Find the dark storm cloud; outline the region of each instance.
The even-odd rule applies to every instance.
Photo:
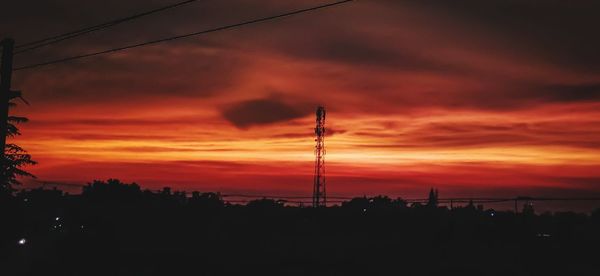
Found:
[[[571,84],[548,84],[544,83],[530,84],[517,84],[506,87],[506,90],[502,91],[488,93],[484,92],[478,94],[474,93],[468,97],[465,97],[465,106],[469,106],[477,109],[504,110],[515,110],[529,108],[539,105],[553,103],[600,102],[600,85],[594,84],[587,85]]]
[[[598,99],[595,86],[535,80],[528,83],[503,75],[503,68],[483,68],[474,66],[469,57],[452,57],[439,51],[451,47],[500,58],[505,52],[560,65],[563,70],[600,68],[600,36],[594,35],[599,18],[595,14],[600,5],[595,1],[539,1],[525,0],[389,1],[357,1],[346,6],[211,35],[203,36],[148,48],[121,52],[129,55],[122,58],[112,56],[87,60],[29,72],[22,71],[15,75],[17,88],[23,82],[29,99],[84,101],[130,98],[135,99],[166,96],[207,97],[226,91],[243,82],[240,77],[250,68],[249,64],[272,54],[304,61],[325,62],[358,71],[357,75],[349,76],[344,72],[334,76],[323,70],[315,71],[314,79],[339,78],[339,85],[349,94],[368,95],[362,105],[379,105],[376,111],[434,107],[467,109],[512,110],[550,102],[594,101]],[[17,64],[103,49],[212,27],[322,3],[318,1],[261,1],[237,0],[233,1],[202,1],[70,41],[40,51],[17,56]],[[170,0],[150,1],[57,1],[11,1],[0,18],[1,34],[13,34],[18,41],[25,41],[135,13],[175,2]],[[423,73],[446,77],[458,76],[463,82],[478,81],[485,85],[450,90],[444,83],[432,89],[423,88],[427,83],[418,83],[409,87],[400,87],[399,83],[386,84],[379,79],[377,70],[397,72],[400,80],[403,73]],[[435,30],[420,37],[402,36],[409,31],[418,32],[424,27]],[[445,38],[442,44],[428,43],[429,36]],[[509,60],[515,68],[532,60]],[[213,52],[191,52],[199,46],[219,51]],[[486,48],[487,43],[498,43],[497,49]],[[461,23],[456,25],[446,24],[444,20]],[[385,7],[386,14],[374,7]],[[489,37],[499,38],[488,42]],[[352,110],[361,109],[351,105]]]
[[[293,9],[308,3],[284,3],[266,0],[260,2],[248,0],[220,1],[206,1],[200,0],[195,2],[157,13],[102,30],[86,34],[82,36],[21,55],[22,62],[27,61],[31,55],[35,61],[42,57],[57,56],[68,53],[83,52],[119,46],[203,30]],[[125,1],[117,0],[95,1],[76,1],[72,0],[40,1],[8,1],[0,12],[0,37],[9,36],[15,38],[17,45],[58,34],[91,26],[176,3],[181,0],[155,0],[145,1],[137,0]],[[218,39],[213,39],[214,35],[178,40],[169,44],[215,46],[226,46]]]
[[[600,36],[596,35],[600,23],[600,19],[597,15],[600,8],[600,2],[592,0],[567,1],[555,0],[538,1],[534,0],[460,0],[456,1],[432,0],[407,2],[408,4],[422,8],[426,11],[435,11],[461,20],[465,20],[476,26],[484,27],[491,33],[502,37],[508,50],[525,51],[530,55],[537,56],[549,62],[570,67],[574,69],[600,71]]]
[[[140,126],[146,127],[151,126],[161,126],[165,127],[171,125],[186,125],[198,123],[200,119],[193,117],[178,117],[176,118],[172,117],[156,119],[158,118],[130,119],[119,119],[103,118],[93,119],[95,118],[79,119],[75,118],[67,121],[63,120],[57,121],[39,119],[41,120],[32,121],[31,124],[37,126],[47,127],[72,126],[92,126],[90,127],[107,126],[111,127],[120,126],[127,126],[125,127]]]
[[[305,29],[302,36],[281,35],[285,38],[275,42],[274,47],[288,55],[301,59],[306,59],[336,63],[352,66],[371,66],[382,67],[399,71],[423,71],[440,72],[461,71],[460,66],[456,66],[439,59],[434,59],[421,56],[416,52],[394,41],[388,41],[384,38],[371,33],[351,28],[344,28],[343,24],[333,22],[330,27],[308,26],[294,26],[290,28],[298,28],[298,32],[302,32],[301,28]],[[312,30],[319,29],[318,33],[305,30]]]
[[[498,110],[508,110],[530,108],[534,106],[550,103],[573,103],[596,102],[600,101],[600,83],[578,84],[562,83],[564,84],[553,84],[551,80],[545,82],[541,82],[529,83],[517,82],[496,86],[497,92],[490,92],[474,93],[462,99],[466,105],[475,108]]]
[[[552,101],[564,102],[587,101],[596,101],[600,100],[600,83],[592,83],[594,84],[570,85],[551,85],[544,87],[546,88],[542,95],[543,96]]]
[[[385,148],[460,148],[500,146],[512,147],[517,146],[559,146],[583,149],[599,149],[600,143],[595,138],[600,132],[597,119],[589,118],[593,121],[561,121],[528,123],[494,122],[483,123],[469,122],[458,122],[430,123],[419,126],[406,131],[400,136],[396,134],[381,134],[369,132],[355,132],[354,134],[365,137],[386,138],[397,138],[395,143],[371,145],[365,145],[365,147]]]
[[[12,35],[18,42],[24,42],[68,31],[102,23],[118,18],[128,16],[183,1],[175,0],[139,0],[123,1],[119,0],[87,1],[64,0],[44,1],[22,0],[24,1],[12,1],[5,3],[1,20],[2,26],[1,35]],[[251,1],[237,0],[239,1],[199,1],[168,10],[112,27],[105,31],[100,31],[100,35],[96,37],[95,33],[85,35],[84,38],[97,38],[106,43],[109,39],[101,40],[101,37],[121,40],[127,38],[129,41],[151,36],[170,34],[185,30],[193,26],[200,27],[214,23],[218,20],[225,20],[232,18],[237,18],[242,15],[259,10],[261,8],[253,5]],[[65,45],[70,43],[62,43],[59,45]],[[124,32],[133,30],[137,32]],[[230,9],[234,7],[239,9]]]
[[[222,111],[223,117],[237,127],[244,128],[256,125],[259,125],[283,122],[303,117],[309,114],[309,110],[296,108],[276,99],[265,98],[240,102]]]
[[[591,103],[600,101],[600,84],[596,83],[584,84],[574,84],[566,83],[553,85],[551,79],[546,82],[538,81],[525,82],[504,80],[504,82],[499,82],[482,83],[480,87],[474,88],[468,88],[452,91],[450,87],[446,88],[442,87],[429,91],[425,91],[420,87],[410,87],[403,89],[391,89],[379,94],[374,93],[370,95],[381,101],[377,110],[383,111],[388,107],[387,103],[393,102],[396,106],[392,107],[395,112],[410,112],[431,108],[442,108],[452,110],[483,110],[501,112],[518,111],[550,104],[561,103]]]
[[[248,68],[248,60],[242,59],[237,55],[247,49],[239,49],[239,41],[233,41],[238,34],[233,31],[221,37],[217,34],[180,40],[166,44],[134,49],[114,54],[45,67],[29,71],[19,71],[14,76],[14,86],[25,89],[29,100],[82,102],[132,99],[137,100],[163,96],[175,97],[182,96],[201,97],[212,96],[216,92],[230,91],[231,86],[239,84],[238,77]],[[282,3],[263,1],[262,5],[251,1],[240,0],[236,1],[201,1],[114,27],[17,56],[15,60],[17,66],[116,47],[215,27],[292,9],[307,3]],[[67,0],[48,2],[12,1],[4,11],[12,11],[0,17],[0,36],[12,35],[16,40],[17,44],[118,18],[173,3],[175,1],[122,1],[112,0],[93,3]],[[34,3],[37,9],[30,9]],[[208,51],[198,51],[199,47]]]
[[[410,51],[400,51],[397,44],[381,43],[382,38],[372,34],[367,30],[360,31],[344,22],[336,21],[317,13],[260,25],[251,26],[253,32],[231,31],[221,38],[217,34],[176,41],[170,45],[188,45],[216,47],[223,49],[245,50],[256,47],[268,46],[274,51],[304,59],[312,59],[346,63],[353,65],[390,66],[403,70],[447,70],[450,65],[430,58],[419,57]],[[24,65],[41,60],[48,60],[78,53],[92,52],[99,49],[115,47],[214,27],[249,19],[322,3],[318,1],[297,1],[293,3],[281,3],[274,1],[262,1],[258,3],[251,1],[238,0],[224,2],[212,1],[196,3],[121,25],[105,30],[88,34],[82,37],[21,55],[17,61],[17,65]],[[144,2],[144,6],[137,1],[106,1],[94,8],[88,3],[82,3],[69,0],[61,0],[42,4],[41,12],[37,11],[27,16],[28,21],[16,15],[28,13],[29,4],[18,1],[11,2],[13,13],[0,21],[8,26],[4,31],[16,38],[19,43],[78,28],[92,25],[111,19],[133,14],[148,9],[165,5],[174,1],[156,1]],[[40,34],[39,25],[45,26],[44,33]]]
[[[241,70],[243,62],[232,54],[226,54],[216,50],[204,51],[187,47],[177,47],[168,51],[158,48],[140,49],[133,55],[126,55],[118,57],[104,57],[80,63],[51,67],[15,75],[15,87],[27,83],[27,96],[31,99],[47,101],[66,101],[97,100],[108,101],[139,100],[157,97],[205,97],[210,96],[217,92],[225,90],[235,84]]]
[[[361,4],[365,6],[384,3],[391,10],[401,10],[408,7],[418,9],[425,14],[435,12],[488,29],[490,34],[501,35],[508,48],[516,51],[529,50],[531,54],[542,54],[550,61],[587,68],[600,68],[600,36],[594,35],[600,20],[595,14],[600,8],[600,2],[588,0],[574,1],[492,0],[487,1],[469,0],[448,1],[440,0],[419,1],[385,1]],[[159,7],[176,1],[119,1],[115,0],[86,2],[69,0],[49,1],[30,1],[8,1],[0,20],[2,26],[0,35],[13,35],[19,41],[26,41],[75,28],[103,22],[108,19],[125,16],[155,7]],[[120,44],[130,41],[137,41],[152,37],[159,37],[234,21],[316,3],[316,1],[296,1],[292,3],[279,3],[275,1],[262,1],[258,4],[254,1],[201,1],[117,27],[115,31],[89,35],[97,45]],[[334,59],[372,63],[388,64],[396,59],[410,59],[405,63],[437,68],[439,64],[429,64],[411,55],[403,56],[390,55],[386,43],[379,43],[380,47],[375,48],[375,43],[365,44],[373,37],[364,37],[364,32],[349,32],[344,26],[353,26],[342,20],[337,20],[339,35],[335,35],[335,30],[326,26],[337,21],[328,17],[311,15],[312,23],[301,20],[281,24],[315,27],[322,26],[314,36],[322,38],[313,42],[323,47],[312,54]],[[209,38],[199,38],[203,43],[219,43]],[[359,18],[378,16],[378,14],[358,14]],[[312,53],[310,42],[307,46],[307,55]],[[300,49],[305,43],[296,43]],[[437,24],[434,17],[431,24]],[[362,13],[369,11],[361,8]],[[88,38],[76,41],[88,41]],[[288,36],[295,36],[293,31]]]

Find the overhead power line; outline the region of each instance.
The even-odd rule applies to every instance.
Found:
[[[100,30],[133,20],[156,13],[171,9],[198,1],[199,0],[188,0],[179,2],[133,15],[116,19],[100,24],[95,25],[46,38],[37,40],[22,44],[16,46],[15,54],[18,54],[26,52],[62,41],[66,40],[92,32]]]
[[[78,55],[70,57],[53,60],[19,67],[15,68],[14,71],[22,70],[59,63],[105,54],[155,44],[189,37],[196,36],[239,27],[252,24],[273,20],[294,15],[322,9],[354,1],[352,0],[344,0],[303,9],[293,11],[276,15],[255,19],[233,24],[200,31],[186,34],[169,37],[120,47],[101,51]]]
[[[507,197],[503,198],[491,197],[471,197],[439,198],[437,202],[444,203],[498,203],[520,201],[600,201],[600,197],[528,197],[518,196],[516,197]],[[258,199],[264,199],[281,200],[290,203],[304,203],[308,204],[312,203],[312,196],[285,195],[259,194],[217,194],[227,202],[238,202],[243,203]],[[41,185],[41,188],[48,186],[59,186],[82,187],[87,186],[84,184],[59,182],[55,181],[44,181],[34,180]],[[371,197],[367,197],[363,196],[331,196],[327,198],[334,199],[329,203],[339,203],[346,202],[353,199],[374,199]],[[424,203],[430,200],[427,198],[402,198],[398,198],[409,203]],[[159,193],[164,190],[154,190],[150,189],[151,192]],[[183,192],[195,192],[195,190],[183,190]]]
[[[299,196],[277,195],[257,195],[237,194],[222,194],[221,197],[236,198],[267,198],[288,199],[312,199],[312,196]],[[348,197],[332,196],[334,197],[329,197],[327,198],[338,199],[347,199],[349,200],[354,198],[352,197]]]
[[[43,181],[33,180],[36,182],[42,185],[41,186],[41,187],[50,186],[59,186],[74,187],[78,187],[80,188],[86,186],[85,184],[73,183],[56,182],[52,181]]]

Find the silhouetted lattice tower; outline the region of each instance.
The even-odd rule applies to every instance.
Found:
[[[325,132],[325,124],[326,112],[325,107],[319,106],[316,111],[316,123],[315,132],[316,136],[315,159],[313,197],[313,207],[317,207],[326,206],[327,200],[326,196],[325,175],[324,159],[326,152],[324,144]]]

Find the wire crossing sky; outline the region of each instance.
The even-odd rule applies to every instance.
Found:
[[[350,2],[354,0],[343,0],[345,1],[340,1],[293,11],[270,16],[245,21],[238,23],[223,26],[200,31],[181,35],[173,36],[165,38],[139,43],[129,45],[110,49],[96,52],[68,57],[45,62],[22,66],[20,67],[14,68],[14,71],[22,70],[59,63],[85,58],[100,55],[112,53],[129,49],[151,45],[200,35],[241,27],[247,25],[268,21],[290,16],[322,9]],[[22,51],[24,51],[34,48],[29,48]],[[22,52],[21,50],[16,53]]]
[[[113,20],[103,23],[57,35],[37,40],[22,44],[16,46],[17,50],[14,54],[19,54],[50,45],[73,38],[89,33],[107,28],[146,16],[178,7],[198,1],[199,0],[187,0],[147,11],[130,16]]]
[[[42,181],[83,185],[95,179],[116,178],[154,190],[169,186],[179,190],[218,191],[224,194],[290,196],[311,196],[314,160],[314,110],[319,104],[327,107],[327,193],[341,197],[387,195],[393,198],[420,198],[436,187],[445,198],[514,198],[521,195],[542,198],[600,197],[600,36],[592,36],[600,22],[600,4],[590,0],[576,5],[557,0],[532,3],[520,0],[460,0],[460,4],[439,0],[407,1],[353,1],[322,10],[243,28],[236,26],[332,3],[324,0],[277,1],[273,0],[202,1],[139,19],[17,56],[12,89],[21,90],[31,105],[15,107],[14,114],[30,117],[30,122],[19,127],[23,134],[14,140],[40,162],[30,170]],[[73,0],[41,1],[35,11],[20,1],[11,1],[6,8],[12,12],[0,18],[2,36],[9,34],[18,42],[39,39],[41,25],[46,33],[63,33],[75,26],[93,26],[108,19],[138,14],[148,1],[103,0],[102,5]],[[95,54],[96,58],[24,71],[25,66]],[[191,36],[212,31],[211,35],[199,35],[173,43],[159,43],[166,39]],[[103,52],[134,46],[136,51],[125,51]],[[157,0],[156,7],[165,6],[169,1]],[[155,41],[154,47],[137,47]],[[25,187],[40,186],[31,181]]]

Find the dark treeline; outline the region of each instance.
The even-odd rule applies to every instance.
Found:
[[[588,214],[568,212],[536,214],[527,204],[522,213],[488,210],[471,205],[450,209],[437,205],[437,193],[431,192],[429,204],[408,205],[401,199],[393,200],[384,196],[353,199],[338,206],[326,208],[303,208],[287,206],[282,202],[270,199],[251,200],[245,205],[226,204],[216,193],[192,193],[174,192],[166,188],[160,192],[143,191],[138,185],[109,180],[90,182],[79,195],[68,195],[59,190],[34,189],[6,195],[0,199],[1,220],[0,233],[0,275],[402,275],[600,275],[600,264],[597,259],[600,242],[600,209]]]

